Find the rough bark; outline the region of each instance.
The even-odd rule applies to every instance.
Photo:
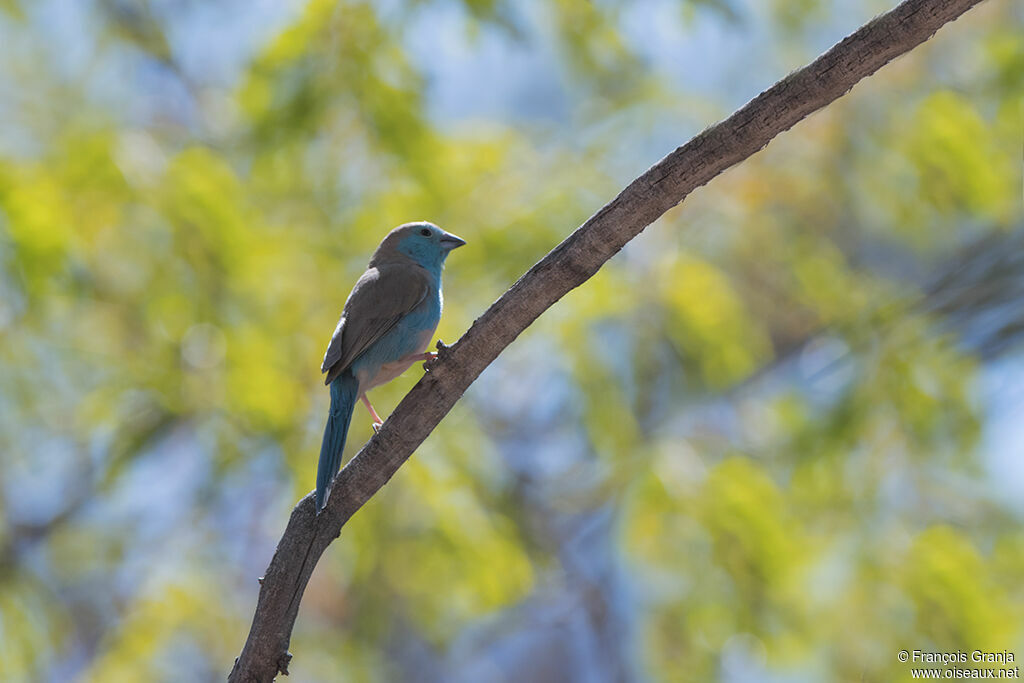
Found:
[[[279,672],[287,674],[289,640],[305,587],[320,556],[340,532],[343,525],[389,479],[436,426],[473,381],[525,328],[569,291],[585,282],[630,240],[696,188],[762,149],[772,138],[845,94],[860,80],[930,38],[942,25],[955,19],[982,0],[907,0],[891,11],[874,19],[805,67],[787,76],[723,121],[707,129],[651,167],[522,276],[471,327],[454,346],[442,348],[439,357],[375,435],[337,476],[327,507],[319,517],[315,513],[312,493],[297,503],[265,575],[249,636],[229,676],[229,682],[272,681]]]

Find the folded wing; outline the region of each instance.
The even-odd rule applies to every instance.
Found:
[[[329,384],[358,358],[365,351],[388,332],[394,325],[423,301],[428,292],[428,275],[421,267],[403,265],[382,265],[370,268],[360,277],[347,300],[340,319],[326,351],[321,370],[327,374],[325,384]]]

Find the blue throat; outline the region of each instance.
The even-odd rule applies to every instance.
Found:
[[[417,241],[410,242],[406,241],[398,245],[398,251],[411,258],[428,271],[436,280],[440,280],[448,251],[439,249],[433,245],[423,244]]]

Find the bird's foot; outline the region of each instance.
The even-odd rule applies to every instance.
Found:
[[[378,434],[383,424],[383,422],[373,422],[372,425],[373,432]]]
[[[373,421],[372,425],[375,433],[379,431],[380,427],[384,422],[373,407],[365,393],[360,395],[360,399],[364,404],[370,413]]]
[[[442,356],[450,347],[442,341],[439,338],[436,343],[437,352],[427,352],[423,354],[425,362],[424,369],[429,372],[440,356]]]

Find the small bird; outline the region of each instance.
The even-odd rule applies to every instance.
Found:
[[[316,488],[316,513],[323,509],[340,466],[347,435],[356,400],[361,400],[373,417],[373,427],[376,432],[383,422],[367,397],[368,391],[397,377],[415,362],[433,359],[437,354],[425,352],[439,323],[443,302],[441,276],[444,263],[450,251],[465,244],[464,240],[426,221],[403,224],[389,232],[370,259],[367,269],[359,279],[349,295],[324,357],[321,370],[327,374],[325,384],[329,385],[331,401],[319,459]]]

